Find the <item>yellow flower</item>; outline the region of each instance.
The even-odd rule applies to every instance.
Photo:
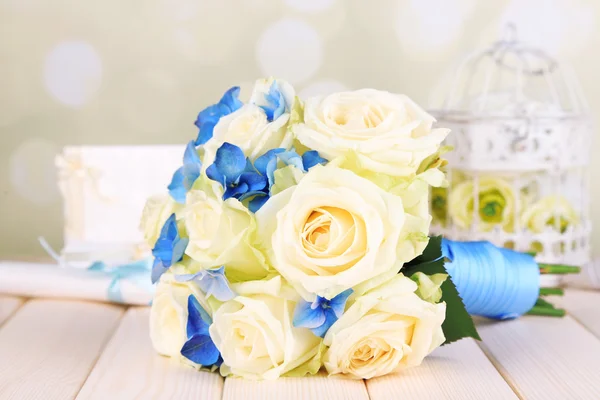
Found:
[[[223,376],[233,375],[251,379],[262,379],[271,380],[297,369],[312,361],[320,353],[322,340],[306,328],[295,328],[292,323],[295,306],[299,296],[283,283],[279,275],[268,281],[247,282],[235,285],[234,290],[240,295],[225,303],[214,313],[213,322],[209,329],[210,335],[224,360],[220,371]],[[318,358],[316,368],[312,372],[316,372],[321,363]]]
[[[343,374],[356,379],[367,379],[399,371],[405,368],[419,365],[428,354],[443,343],[445,339],[441,326],[445,317],[446,303],[434,304],[423,300],[416,295],[417,284],[400,273],[380,286],[367,292],[358,298],[331,327],[324,338],[325,345],[329,347],[324,357],[324,364],[329,374]]]
[[[371,279],[395,275],[404,263],[413,259],[422,252],[428,241],[427,236],[430,218],[426,211],[422,216],[406,213],[402,198],[385,191],[370,181],[347,170],[328,165],[313,167],[297,185],[284,190],[271,198],[256,214],[260,234],[272,266],[288,280],[306,301],[313,301],[317,295],[330,299],[350,287],[359,292],[357,286]],[[425,198],[428,190],[423,190]]]
[[[557,229],[562,233],[566,231],[568,227],[576,225],[580,222],[577,213],[567,199],[561,196],[546,196],[530,206],[521,214],[521,223],[523,227],[530,230],[535,233],[540,233],[548,228]]]
[[[234,112],[221,118],[215,126],[212,138],[203,146],[203,164],[205,169],[214,162],[217,151],[223,143],[227,142],[237,146],[253,161],[270,149],[281,147],[288,148],[292,143],[293,136],[288,131],[288,124],[292,111],[298,114],[297,110],[292,109],[295,99],[295,91],[290,84],[280,79],[269,78],[256,81],[250,101]],[[269,121],[261,106],[265,104],[265,96],[274,82],[276,82],[286,104],[283,114],[273,121]]]
[[[410,176],[416,174],[423,161],[438,151],[440,144],[449,133],[449,129],[432,129],[434,118],[405,95],[399,95],[372,89],[336,93],[307,99],[304,106],[304,122],[296,125],[292,129],[297,139],[305,146],[318,151],[320,155],[330,160],[343,155],[348,151],[354,150],[363,165],[371,171],[394,176]],[[427,164],[437,164],[436,158],[432,158]]]
[[[433,187],[431,190],[431,209],[433,220],[445,226],[447,219],[447,188]]]
[[[171,273],[164,273],[157,286],[150,313],[150,335],[153,346],[159,354],[172,357],[179,357],[181,349],[187,339],[186,332],[186,326],[188,318],[188,297],[193,294],[198,300],[204,309],[210,314],[212,314],[212,309],[211,304],[195,282],[177,282]]]
[[[149,198],[146,203],[143,210],[140,223],[140,229],[143,233],[146,242],[150,248],[154,247],[165,221],[174,213],[178,211],[181,207],[168,195],[156,195]]]
[[[211,181],[202,176],[194,188],[187,195],[186,203],[181,215],[187,233],[189,237],[189,243],[186,249],[186,254],[194,261],[191,272],[198,272],[197,269],[208,269],[225,265],[225,270],[228,278],[235,281],[240,281],[260,279],[266,276],[268,268],[264,255],[254,246],[256,223],[254,215],[236,199],[232,198],[222,201],[222,187],[217,182]]]
[[[510,183],[503,179],[490,177],[483,177],[479,179],[478,203],[478,209],[474,211],[475,203],[474,183],[471,179],[460,183],[451,189],[448,200],[448,211],[454,223],[464,229],[468,229],[473,222],[475,212],[477,212],[479,217],[479,229],[483,231],[489,231],[495,226],[501,226],[505,230],[510,232],[514,229],[515,209],[515,194]]]

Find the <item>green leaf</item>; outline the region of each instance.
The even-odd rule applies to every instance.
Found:
[[[441,301],[446,302],[446,317],[442,325],[443,332],[446,338],[445,344],[451,343],[460,339],[467,337],[471,337],[478,340],[481,340],[471,316],[467,312],[463,302],[450,276],[441,284],[442,294]],[[417,272],[421,272],[427,275],[442,274],[449,274],[444,266],[444,259],[442,258],[441,243],[441,236],[431,237],[428,245],[423,254],[404,266],[401,271],[407,276],[411,276]]]

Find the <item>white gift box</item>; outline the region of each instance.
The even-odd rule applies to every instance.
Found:
[[[56,160],[58,171],[58,184],[64,199],[65,224],[64,229],[64,248],[62,252],[66,262],[86,266],[97,260],[108,262],[122,262],[147,256],[149,252],[139,228],[140,216],[147,198],[152,195],[166,192],[173,173],[182,163],[184,147],[179,145],[159,145],[155,146],[68,146]]]

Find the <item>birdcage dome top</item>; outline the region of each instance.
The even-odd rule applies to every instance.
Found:
[[[508,25],[502,38],[487,48],[475,52],[467,56],[461,63],[440,110],[436,113],[440,117],[456,119],[486,117],[500,117],[579,118],[587,113],[587,106],[580,85],[570,67],[564,63],[560,63],[544,51],[519,40],[514,25]]]

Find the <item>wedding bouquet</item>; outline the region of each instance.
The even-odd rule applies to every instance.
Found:
[[[328,373],[367,379],[419,365],[437,346],[468,336],[478,338],[473,322],[443,264],[440,239],[430,240],[429,189],[446,184],[439,147],[450,130],[432,128],[434,118],[406,96],[370,89],[339,93],[300,100],[287,82],[271,78],[257,81],[247,104],[239,100],[239,87],[230,88],[219,101],[200,112],[195,123],[199,136],[187,144],[181,168],[176,171],[165,195],[149,198],[140,224],[153,253],[152,281],[158,283],[151,311],[150,331],[154,348],[162,355],[176,357],[198,367],[218,368],[221,374],[260,380],[314,374],[324,367]]]

